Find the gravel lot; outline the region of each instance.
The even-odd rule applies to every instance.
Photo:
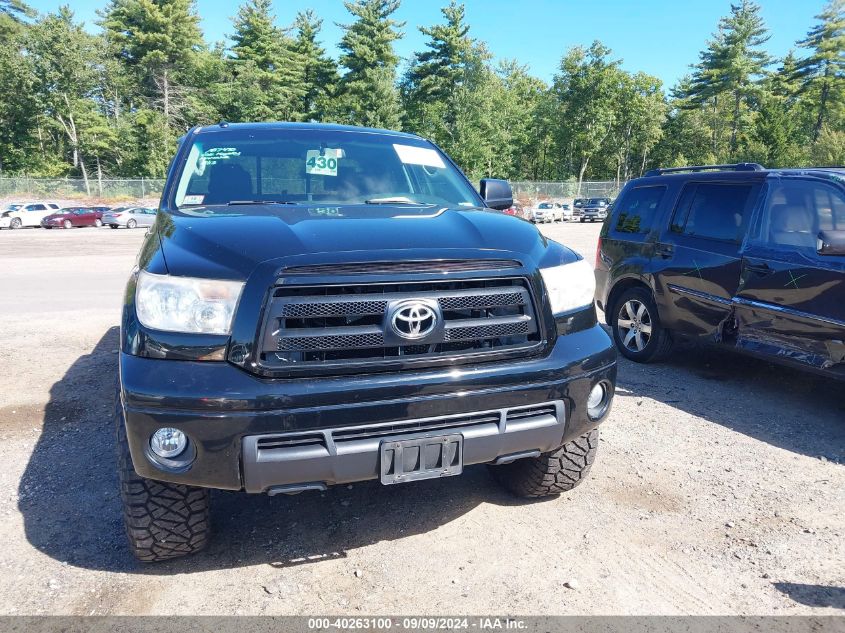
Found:
[[[0,614],[437,614],[843,614],[845,603],[845,391],[839,383],[711,349],[684,346],[666,364],[643,367],[621,360],[618,393],[590,480],[573,492],[554,499],[527,503],[510,498],[493,483],[484,467],[470,467],[461,478],[384,488],[374,483],[287,498],[218,493],[214,500],[215,539],[209,551],[191,559],[149,567],[136,564],[125,547],[117,492],[110,416],[120,300],[144,231],[80,229],[69,231],[0,231],[0,464]],[[593,258],[599,225],[566,224],[542,227],[544,232]]]

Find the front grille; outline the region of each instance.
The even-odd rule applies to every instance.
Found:
[[[541,338],[529,284],[523,277],[465,280],[306,286],[280,284],[273,288],[260,341],[260,362],[263,367],[271,369],[293,368],[320,364],[324,370],[333,363],[347,367],[351,364],[374,364],[411,358],[421,360],[502,351],[526,350],[540,344]],[[391,324],[393,313],[410,301],[430,306],[437,314],[436,327],[420,340],[404,338]]]

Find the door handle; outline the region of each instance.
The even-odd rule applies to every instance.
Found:
[[[762,262],[757,264],[752,264],[746,263],[746,269],[756,274],[763,276],[771,274],[774,272],[774,269],[770,267],[766,262]]]
[[[658,244],[656,247],[656,253],[661,257],[666,258],[671,258],[674,254],[674,248],[672,245],[664,244]]]

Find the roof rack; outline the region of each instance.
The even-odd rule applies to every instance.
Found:
[[[765,169],[762,165],[755,163],[737,163],[733,164],[710,165],[652,169],[645,174],[646,177],[674,173],[709,171],[762,171]]]

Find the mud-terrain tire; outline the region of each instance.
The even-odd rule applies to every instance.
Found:
[[[490,467],[494,477],[504,488],[519,497],[534,498],[555,495],[572,490],[584,480],[592,467],[598,447],[599,429],[594,429],[586,434],[575,439],[552,451],[533,458],[520,459],[508,464]]]
[[[207,545],[210,535],[210,493],[208,489],[151,480],[141,477],[134,471],[128,445],[122,414],[118,405],[116,413],[116,428],[119,476],[125,528],[131,551],[138,560],[147,563],[163,561],[195,553],[203,549]]]
[[[662,326],[658,310],[651,291],[643,287],[634,287],[623,292],[615,301],[610,313],[612,334],[617,348],[622,355],[631,360],[642,363],[658,362],[666,358],[672,351],[674,342],[671,332]],[[638,321],[641,329],[646,325],[648,332],[648,339],[643,346],[638,345],[634,339],[627,343],[622,331],[625,327],[620,327],[620,321],[632,318],[631,311],[636,311],[641,306],[643,310]]]

